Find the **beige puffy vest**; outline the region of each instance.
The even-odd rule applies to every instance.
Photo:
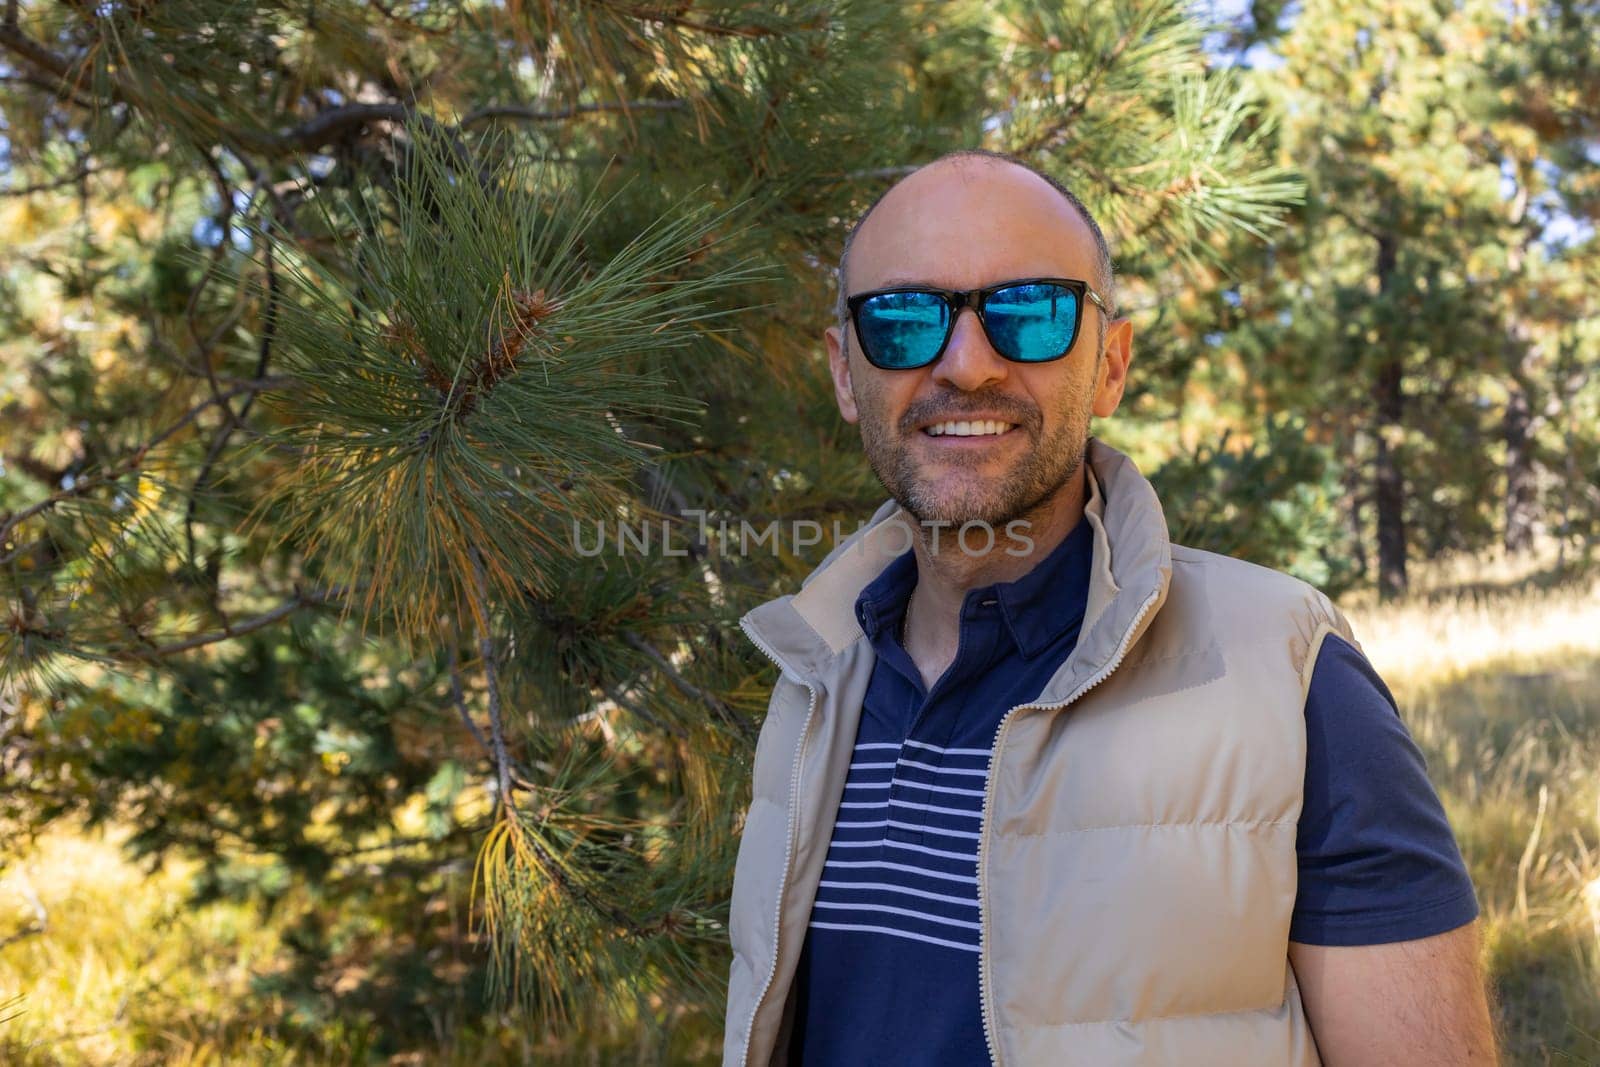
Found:
[[[1094,534],[1091,585],[1078,645],[1034,701],[1011,710],[998,730],[988,779],[978,856],[980,925],[979,995],[992,1060],[1003,1067],[1109,1067],[1127,1064],[1315,1066],[1319,1061],[1287,955],[1305,760],[1304,699],[1320,642],[1331,631],[1355,643],[1347,622],[1325,596],[1298,579],[1235,559],[1171,544],[1156,493],[1125,455],[1091,438],[1086,515]],[[783,1064],[794,1013],[791,987],[854,743],[863,697],[876,658],[853,613],[858,594],[907,544],[906,516],[890,501],[824,560],[796,593],[758,606],[741,620],[748,635],[782,669],[757,746],[751,798],[736,866],[730,921],[732,949],[724,1064]]]

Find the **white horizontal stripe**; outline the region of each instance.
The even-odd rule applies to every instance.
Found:
[[[842,808],[864,808],[883,809],[887,806],[884,801],[875,801],[871,802],[842,802],[839,806]]]
[[[944,807],[891,799],[888,803],[892,805],[942,814],[976,818],[981,819],[982,813],[978,811],[971,811],[963,809]],[[878,805],[861,805],[865,806],[880,806]]]
[[[836,822],[836,828],[848,828],[852,829],[861,828],[871,828],[884,827],[890,825],[890,820],[882,820],[880,821],[858,822]]]
[[[980,776],[987,776],[988,772],[986,769],[969,769],[938,767],[902,758],[898,761],[900,765],[924,769],[941,774]],[[857,765],[852,764],[852,769]]]
[[[857,763],[852,762],[849,768],[851,770],[868,770],[892,768],[896,765],[893,763]]]
[[[850,848],[851,847],[878,847],[882,842],[876,839],[868,841],[831,841],[830,847]]]
[[[963,897],[938,893],[885,883],[872,882],[824,881],[819,882],[819,887],[833,888],[849,890],[865,890],[897,893],[977,908],[978,903],[975,897]]]
[[[859,932],[872,932],[930,943],[974,953],[979,953],[978,947],[907,931],[891,928],[857,924],[842,924],[813,921],[808,926],[815,928]]]
[[[982,797],[986,794],[984,790],[977,790],[923,783],[917,783],[906,780],[900,780],[902,784],[916,788],[921,788],[936,792],[977,797]]]
[[[906,745],[946,754],[978,756],[989,757],[991,753],[990,749],[967,748],[943,748],[907,739],[904,743]]]
[[[836,868],[866,868],[873,867],[899,871],[918,875],[929,878],[976,885],[976,877],[929,870],[909,865],[883,861],[854,861],[830,860],[825,863],[825,869]]]
[[[975,930],[979,929],[979,923],[974,920],[951,919],[921,912],[917,910],[877,904],[834,903],[819,900],[814,903],[814,908],[825,908],[837,910],[882,912],[909,917],[918,920],[965,929]]]
[[[882,842],[887,846],[948,858],[973,862],[977,861],[974,852],[955,852],[930,848],[918,845],[907,844],[890,840]],[[872,844],[870,843],[839,843],[834,844]]]
[[[898,784],[905,788],[925,789],[931,791],[949,794],[982,798],[985,794],[985,790],[970,789],[919,782],[897,778],[889,781],[861,783],[848,783],[844,788],[873,789],[887,788],[894,784]]]
[[[858,743],[853,747],[858,751],[872,749],[899,749],[901,746],[897,743]]]
[[[980,834],[976,832],[943,829],[929,825],[923,824],[908,823],[895,820],[887,820],[887,825],[902,829],[917,831],[972,840],[980,840]]]

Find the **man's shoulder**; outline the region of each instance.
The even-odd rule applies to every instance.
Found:
[[[1183,544],[1173,544],[1173,580],[1179,579],[1179,573],[1187,581],[1219,586],[1210,592],[1222,593],[1232,591],[1244,597],[1284,597],[1294,600],[1308,596],[1326,599],[1322,591],[1300,577],[1241,558]]]
[[[1228,555],[1172,543],[1172,584],[1169,599],[1203,613],[1213,630],[1245,640],[1262,640],[1280,636],[1286,626],[1303,632],[1307,638],[1319,623],[1326,621],[1337,631],[1349,636],[1348,624],[1332,601],[1315,586],[1290,574]]]

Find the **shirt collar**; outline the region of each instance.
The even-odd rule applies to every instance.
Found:
[[[989,589],[998,596],[1002,614],[1015,642],[1025,658],[1031,658],[1042,652],[1068,629],[1075,629],[1082,623],[1088,596],[1094,539],[1092,526],[1081,516],[1074,529],[1031,570],[1014,581],[998,583]]]
[[[917,577],[915,552],[908,550],[892,560],[862,591],[856,602],[856,615],[863,631],[871,641],[876,642],[883,632],[895,633],[902,618]]]
[[[1083,619],[1088,593],[1094,541],[1092,527],[1082,516],[1074,529],[1031,570],[1017,579],[968,590],[963,603],[997,598],[1004,624],[1024,659],[1036,657],[1069,629],[1075,629]],[[915,553],[908,550],[891,561],[862,591],[856,602],[856,614],[863,632],[875,643],[884,632],[897,633],[918,574]]]

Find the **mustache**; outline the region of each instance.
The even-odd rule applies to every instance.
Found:
[[[996,417],[1014,423],[1023,428],[1031,428],[1037,423],[1037,409],[1020,405],[1011,400],[990,402],[958,408],[928,405],[908,411],[902,420],[901,431],[909,434],[918,426],[933,422],[972,420],[981,417]]]

